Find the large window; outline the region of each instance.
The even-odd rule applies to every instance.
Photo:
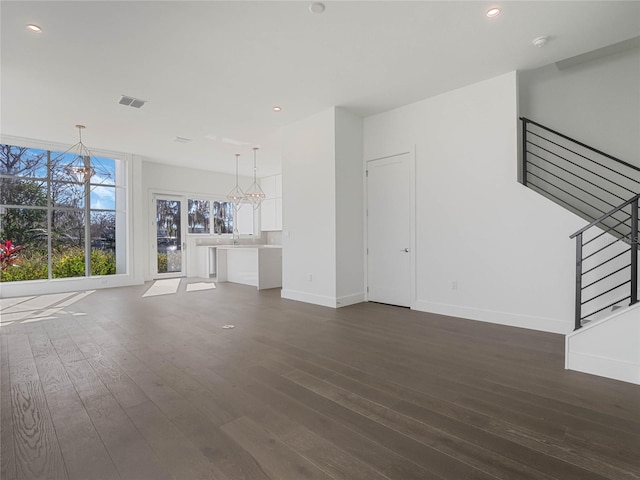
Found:
[[[122,161],[117,159],[85,157],[85,161],[91,176],[88,180],[81,176],[77,177],[70,165],[73,155],[46,150],[4,144],[0,144],[0,242],[24,246],[15,262],[1,271],[0,280],[4,282],[79,277],[125,273],[124,248],[125,189]]]
[[[230,234],[234,234],[234,210],[232,202],[197,199],[189,198],[187,203],[188,215],[188,234],[211,234],[215,235]],[[250,221],[251,227],[238,232],[242,234],[253,234],[253,215],[250,211],[251,216]],[[238,215],[241,216],[252,207],[245,206],[238,211]]]

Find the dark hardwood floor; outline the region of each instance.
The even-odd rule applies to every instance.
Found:
[[[281,299],[279,290],[260,291],[236,284],[219,284],[216,290],[185,292],[183,284],[178,294],[141,298],[149,285],[98,291],[87,295],[62,295],[25,299],[4,299],[0,333],[0,475],[1,479],[148,480],[264,480],[268,479],[433,480],[625,480],[640,479],[640,387],[564,370],[562,336],[410,311],[370,302],[336,310]]]

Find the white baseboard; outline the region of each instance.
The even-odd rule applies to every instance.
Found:
[[[482,309],[417,300],[411,308],[415,310],[485,322],[561,334],[566,334],[572,330],[573,324],[569,322],[542,317],[531,316],[506,312]]]
[[[365,302],[365,296],[364,291],[360,293],[353,294],[337,297],[336,306],[339,307],[343,307],[355,304]]]
[[[296,291],[287,289],[282,289],[281,294],[281,298],[289,299],[312,304],[335,308],[337,303],[336,297],[332,297],[313,294],[305,292]]]
[[[640,385],[640,365],[615,359],[608,358],[601,356],[592,355],[573,352],[568,352],[566,360],[566,368],[577,371]]]

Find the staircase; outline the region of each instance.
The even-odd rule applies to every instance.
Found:
[[[612,156],[532,120],[522,117],[522,146],[521,183],[589,222],[585,227],[570,236],[576,240],[575,332],[567,337],[566,361],[569,368],[640,384],[640,326],[638,253],[639,239],[640,168]]]

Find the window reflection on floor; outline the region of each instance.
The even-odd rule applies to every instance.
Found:
[[[95,290],[89,291],[73,292],[45,295],[10,298],[0,299],[0,326],[6,326],[15,322],[22,323],[26,323],[35,322],[57,318],[61,315],[65,314],[78,315],[85,315],[82,313],[77,313],[65,310],[68,307],[92,294]]]

